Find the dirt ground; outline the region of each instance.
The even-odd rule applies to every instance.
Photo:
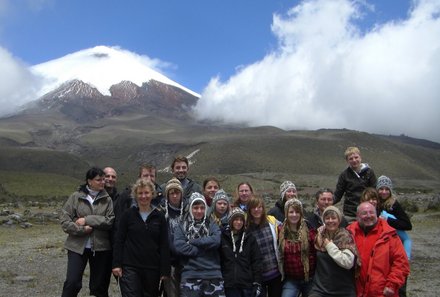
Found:
[[[0,226],[0,296],[43,297],[60,296],[65,276],[67,255],[62,246],[66,236],[62,231],[59,224],[50,223],[44,225],[34,224],[32,228],[23,229],[18,226],[10,227]],[[440,254],[438,250],[440,246],[439,228],[440,224],[440,212],[419,212],[412,215],[413,230],[409,233],[413,240],[413,258],[411,262],[411,274],[408,280],[408,296],[415,297],[421,296],[430,297],[438,296],[440,289],[440,278],[437,273],[440,266]],[[87,267],[83,283],[83,288],[78,296],[88,296],[88,276]],[[120,296],[113,278],[110,289],[110,296]]]

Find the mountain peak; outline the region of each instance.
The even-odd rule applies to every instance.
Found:
[[[77,79],[73,79],[64,83],[60,86],[54,90],[41,97],[41,102],[45,105],[50,106],[58,102],[67,102],[70,100],[77,98],[99,98],[103,96],[97,89],[82,81]]]
[[[168,78],[155,69],[160,68],[160,61],[122,49],[118,47],[97,46],[95,47],[83,50],[40,64],[36,65],[31,68],[32,72],[44,78],[46,82],[39,94],[41,96],[59,87],[65,82],[75,80],[79,80],[95,87],[102,95],[111,95],[110,87],[123,81],[130,81],[139,86],[151,80],[155,80],[182,89],[196,97],[200,97],[198,94]]]

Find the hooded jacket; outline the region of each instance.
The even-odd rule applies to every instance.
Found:
[[[185,217],[181,224],[177,225],[174,231],[174,249],[177,255],[180,256],[180,264],[183,266],[181,276],[182,282],[192,278],[201,279],[213,279],[222,278],[220,262],[220,255],[218,249],[220,247],[221,233],[219,226],[207,219],[206,212],[206,202],[204,197],[199,193],[193,193],[189,200],[189,212]],[[202,221],[196,221],[193,217],[191,208],[195,200],[204,202],[205,208],[205,215]],[[190,229],[195,224],[201,227],[202,231],[200,236],[192,237]]]
[[[361,275],[356,280],[356,286],[357,296],[362,297],[368,297],[383,296],[383,291],[385,286],[393,289],[395,293],[393,297],[399,297],[399,288],[403,285],[410,271],[409,264],[407,257],[400,239],[395,230],[387,224],[385,220],[378,218],[378,222],[374,228],[365,235],[358,222],[351,223],[347,228],[353,234],[361,259]],[[367,246],[373,246],[372,250],[368,250]],[[362,275],[365,275],[365,281],[362,280]],[[376,242],[371,242],[376,238]]]
[[[68,199],[62,208],[61,221],[62,230],[68,234],[64,246],[66,249],[82,255],[89,237],[90,238],[92,251],[102,251],[111,250],[111,230],[114,219],[113,206],[111,197],[104,191],[99,192],[92,205],[87,199],[88,192],[84,184],[78,191],[73,193]],[[86,233],[84,227],[76,224],[75,221],[79,218],[85,218],[86,224],[94,229],[91,233]]]

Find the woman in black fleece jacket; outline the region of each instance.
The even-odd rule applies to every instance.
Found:
[[[155,194],[155,187],[151,182],[144,179],[139,179],[135,184],[132,191],[137,203],[137,207],[131,207],[124,212],[120,220],[115,241],[113,255],[113,274],[120,278],[120,283],[122,296],[126,297],[137,296],[158,296],[158,289],[160,280],[170,275],[170,254],[168,236],[168,225],[162,212],[151,206],[151,200]]]

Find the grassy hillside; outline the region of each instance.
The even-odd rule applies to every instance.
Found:
[[[384,174],[390,176],[399,188],[409,188],[424,191],[440,191],[440,144],[403,137],[390,137],[349,130],[286,131],[272,127],[245,128],[222,125],[215,126],[206,124],[131,113],[104,119],[82,125],[75,124],[57,114],[44,115],[28,114],[0,120],[0,184],[3,188],[3,197],[45,197],[69,194],[83,180],[85,172],[92,165],[114,167],[118,170],[121,188],[136,179],[138,165],[145,162],[155,164],[160,170],[167,169],[175,154],[192,155],[190,174],[200,182],[207,176],[213,175],[219,178],[227,191],[233,192],[237,183],[246,180],[251,181],[259,193],[277,195],[279,184],[286,179],[292,180],[303,189],[303,193],[307,194],[322,186],[334,187],[339,174],[346,166],[343,153],[347,146],[357,146],[362,150],[363,161],[369,163],[378,175]],[[159,182],[167,181],[171,174],[164,172],[159,174]],[[25,175],[33,187],[19,186],[23,180]],[[52,194],[53,187],[58,187],[58,181],[64,181],[59,185],[60,190]]]

